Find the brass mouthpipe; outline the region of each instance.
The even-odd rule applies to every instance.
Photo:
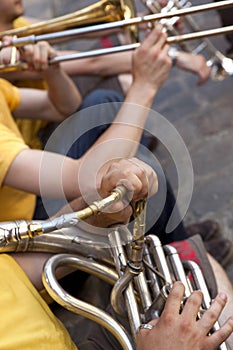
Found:
[[[3,227],[0,226],[0,248],[5,248],[9,243],[19,242],[22,240],[34,238],[42,234],[51,232],[60,229],[74,226],[78,224],[81,220],[84,220],[91,216],[96,215],[112,204],[123,198],[128,190],[123,186],[117,186],[112,192],[109,196],[101,200],[94,202],[86,208],[77,212],[62,215],[58,217],[51,220],[38,222],[34,221],[28,221],[20,220],[22,221],[9,222],[9,230],[8,227],[8,223],[4,223]]]
[[[126,193],[127,189],[123,186],[117,186],[112,192],[109,196],[101,200],[93,202],[91,205],[80,211],[71,213],[65,214],[59,217],[49,221],[45,221],[41,223],[41,233],[48,233],[60,229],[77,225],[81,220],[84,220],[91,216],[97,215],[106,208],[112,204],[123,198]]]

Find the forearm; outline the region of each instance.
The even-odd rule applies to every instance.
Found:
[[[6,73],[1,72],[0,77],[9,81],[16,84],[17,86],[17,82],[21,80],[42,80],[41,74],[36,72],[26,71],[17,71],[17,69],[14,73],[14,71],[10,72],[4,72]]]
[[[206,61],[204,57],[200,54],[193,54],[188,52],[178,51],[177,53],[176,62],[176,66],[180,69],[196,74],[198,77],[198,85],[202,85],[203,84],[209,79],[211,71],[211,68],[208,66]]]
[[[69,201],[80,196],[80,191],[78,179],[79,161],[54,153],[47,152],[28,149],[25,149],[18,154],[14,159],[5,177],[3,184],[23,191],[47,197],[56,198],[64,198],[64,195]]]
[[[43,77],[48,85],[48,91],[49,97],[52,103],[57,110],[65,116],[70,115],[75,112],[80,106],[82,102],[82,98],[80,94],[72,80],[68,77],[64,71],[57,66],[54,66],[43,73]]]
[[[83,156],[95,159],[102,159],[102,164],[112,159],[124,157],[130,157],[134,156],[141,138],[145,123],[147,119],[149,110],[156,95],[159,89],[162,85],[167,77],[171,66],[171,61],[167,54],[168,50],[168,46],[164,45],[167,37],[162,33],[160,29],[155,29],[147,38],[141,46],[137,49],[132,57],[133,78],[133,82],[128,92],[124,103],[118,113],[112,124],[101,136],[90,150]]]
[[[123,52],[121,53],[109,54],[83,59],[74,59],[67,61],[60,62],[60,65],[69,76],[84,75],[88,75],[101,76],[103,77],[121,74],[124,73],[131,73],[131,60],[132,52]],[[14,72],[1,73],[0,77],[4,78],[12,82],[16,82],[23,79],[38,80],[42,80],[41,73],[28,71],[16,71]],[[58,56],[74,55],[79,53],[76,51],[61,51],[57,51]]]
[[[132,52],[123,52],[121,53],[109,54],[86,58],[84,59],[76,59],[68,61],[61,62],[61,65],[68,75],[89,75],[106,76],[117,75],[123,73],[130,73],[132,66]],[[79,52],[75,51],[57,51],[58,55],[61,56],[76,54]]]

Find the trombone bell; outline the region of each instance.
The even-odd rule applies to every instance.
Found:
[[[53,19],[32,24],[32,25],[10,30],[2,32],[0,32],[0,38],[7,35],[21,37],[32,35],[38,35],[57,32],[89,25],[113,22],[121,20],[133,18],[137,15],[134,7],[134,3],[130,0],[101,0],[82,9],[76,11],[70,14],[67,14]],[[137,40],[137,36],[138,36],[136,27],[132,26],[130,29],[130,33],[134,41]]]

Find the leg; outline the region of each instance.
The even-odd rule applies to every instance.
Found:
[[[215,260],[212,256],[208,255],[209,260],[212,266],[216,279],[218,290],[220,292],[224,292],[228,297],[228,301],[225,308],[222,313],[220,319],[220,324],[223,324],[228,318],[232,316],[233,302],[233,288],[232,284],[228,278],[226,273],[219,263]],[[230,349],[233,349],[233,335],[231,335],[227,341],[228,346],[229,344]]]
[[[91,93],[84,99],[83,103],[79,109],[85,113],[80,113],[77,117],[77,125],[74,125],[75,130],[78,135],[69,150],[66,156],[76,159],[80,158],[95,142],[104,132],[113,121],[117,113],[124,98],[122,95],[112,90],[99,89]],[[82,133],[77,129],[80,129],[81,127]],[[92,107],[98,105],[98,108]],[[84,111],[88,108],[87,112]]]

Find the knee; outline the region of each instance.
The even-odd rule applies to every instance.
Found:
[[[94,91],[87,95],[83,102],[83,108],[103,103],[116,102],[122,102],[124,99],[123,95],[113,90],[107,89],[98,89]]]

